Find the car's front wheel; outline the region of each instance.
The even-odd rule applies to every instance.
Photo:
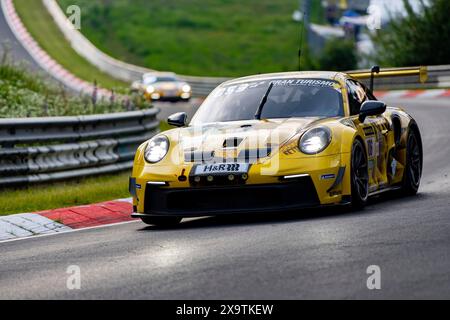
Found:
[[[367,202],[369,190],[369,180],[367,158],[366,154],[365,149],[362,142],[358,139],[354,141],[352,148],[351,161],[351,181],[352,203],[352,207],[358,209],[363,208]]]
[[[153,216],[151,217],[142,217],[141,219],[145,224],[158,226],[163,227],[170,227],[178,225],[181,222],[182,218],[180,217]]]
[[[415,129],[411,129],[408,135],[406,153],[406,163],[405,170],[402,183],[402,190],[405,195],[413,195],[417,193],[420,183],[422,171],[422,153],[420,143],[420,136]]]

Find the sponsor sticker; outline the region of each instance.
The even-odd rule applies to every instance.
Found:
[[[298,146],[298,142],[296,141],[289,144],[284,147],[283,153],[286,155],[291,155],[296,153],[300,151],[299,147]]]
[[[317,79],[284,79],[282,80],[277,80],[273,81],[274,86],[286,86],[290,85],[307,86],[330,87],[334,87],[336,83],[337,82],[327,80]]]
[[[249,164],[245,163],[218,163],[214,164],[197,165],[195,169],[194,175],[205,175],[220,174],[243,173],[247,173],[249,168]]]
[[[368,155],[369,158],[373,158],[376,157],[377,153],[376,148],[375,138],[368,138],[366,140]]]
[[[391,163],[391,175],[394,176],[396,175],[397,167],[397,162],[394,158]]]
[[[331,80],[321,79],[302,79],[296,78],[294,79],[280,79],[257,81],[240,84],[232,84],[228,86],[221,87],[213,91],[210,97],[218,97],[231,95],[237,93],[243,92],[250,89],[257,88],[263,86],[267,86],[271,83],[273,83],[275,87],[282,86],[298,86],[311,87],[322,88],[324,87],[331,88],[341,93],[341,87],[339,83],[335,81]]]

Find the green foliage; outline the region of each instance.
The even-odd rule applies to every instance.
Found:
[[[46,52],[61,65],[73,74],[86,81],[92,83],[96,81],[101,87],[120,91],[129,87],[129,84],[114,78],[102,72],[93,66],[82,57],[75,52],[56,25],[44,5],[42,0],[14,0],[14,5],[22,21],[27,29],[33,37]]]
[[[310,4],[311,6],[310,11],[310,19],[313,23],[322,24],[322,25],[327,23],[325,13],[325,11],[322,4],[322,1],[313,0]]]
[[[128,179],[131,172],[124,172],[111,175],[83,178],[66,182],[57,182],[49,184],[30,186],[25,188],[15,189],[0,189],[0,216],[18,213],[29,212],[34,212],[72,206],[76,206],[129,197],[128,186]]]
[[[221,76],[236,76],[268,72],[297,70],[297,60],[299,23],[292,20],[292,12],[298,8],[298,0],[275,1],[271,0],[187,0],[116,0],[112,1],[98,0],[58,0],[63,9],[74,3],[82,8],[82,31],[96,46],[116,58],[159,70],[170,70],[182,74]],[[315,6],[318,16],[320,7]]]
[[[358,60],[355,46],[354,42],[340,39],[335,39],[337,40],[332,40],[327,43],[324,50],[319,59],[319,63],[320,67],[324,70],[335,71],[344,71],[353,70],[357,68],[357,64]]]
[[[159,128],[160,132],[162,132],[173,129],[174,127],[168,124],[167,121],[163,120],[165,121],[160,121],[160,125]]]
[[[424,6],[422,2],[422,7],[419,13],[414,12],[408,0],[403,0],[407,11],[407,17],[403,18],[399,17],[393,17],[392,21],[388,27],[378,31],[374,39],[376,46],[376,58],[380,64],[387,66],[402,66],[433,65],[446,64],[450,63],[450,24],[449,20],[450,6],[450,1],[446,0],[429,0],[429,5]]]
[[[128,103],[127,98],[100,100],[95,101],[94,97],[84,96],[75,96],[67,92],[62,87],[58,87],[48,83],[42,76],[33,73],[22,67],[5,63],[0,66],[0,118],[22,117],[57,116],[80,115],[117,112],[131,110],[137,108],[150,108],[149,104],[138,97],[131,98]]]

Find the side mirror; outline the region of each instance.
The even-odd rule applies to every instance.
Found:
[[[186,126],[187,122],[187,114],[184,112],[181,112],[170,115],[168,118],[168,124],[174,126],[178,127],[182,127]]]
[[[386,105],[384,102],[378,101],[367,101],[362,104],[359,115],[359,119],[362,124],[365,120],[367,116],[371,116],[380,115],[386,111]]]

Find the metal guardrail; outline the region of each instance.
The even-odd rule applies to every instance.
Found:
[[[417,75],[407,76],[402,76],[383,78],[376,78],[375,85],[376,90],[406,90],[411,89],[416,90],[425,89],[450,88],[450,65],[442,65],[440,66],[427,66],[427,71],[428,79],[423,83],[419,82]],[[226,78],[206,78],[202,81],[197,77],[180,76],[181,78],[190,83],[195,85],[197,95],[208,95],[217,85],[230,79]],[[367,85],[369,85],[369,80],[360,80]],[[365,71],[370,73],[370,70],[357,70],[357,72],[361,72]],[[405,68],[392,68],[392,70],[399,70]]]
[[[194,96],[200,97],[204,97],[208,95],[219,85],[224,82],[230,80],[231,78],[202,77],[198,77],[179,75],[178,77],[182,80],[188,82],[192,88]]]
[[[54,181],[85,176],[116,172],[131,168],[136,149],[141,143],[150,138],[159,131],[159,122],[156,118],[159,110],[154,108],[147,110],[102,115],[63,117],[8,119],[0,119],[0,187],[23,185],[40,182]]]

